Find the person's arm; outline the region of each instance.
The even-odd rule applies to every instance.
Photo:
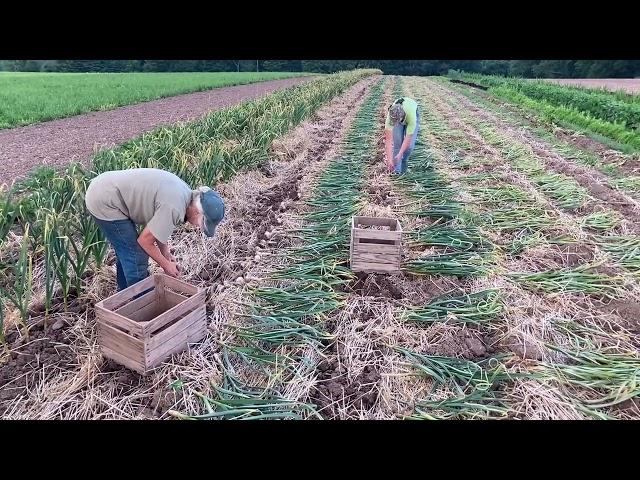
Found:
[[[158,242],[147,225],[138,237],[138,242],[141,247],[165,272],[168,276],[177,277],[179,274],[179,268],[175,261],[172,261],[163,254],[162,249],[166,248],[168,253],[168,247],[161,242]]]
[[[392,130],[385,129],[384,133],[385,149],[385,157],[384,159],[387,166],[390,170],[393,169],[394,162],[393,161],[393,149]]]
[[[167,275],[177,277],[179,273],[179,268],[175,261],[168,250],[167,243],[175,227],[183,216],[183,212],[177,210],[170,204],[165,203],[158,205],[153,217],[149,221],[140,235],[137,241],[147,254],[161,266]]]
[[[391,122],[389,111],[387,111],[385,122],[384,138],[385,146],[385,156],[384,160],[389,170],[392,170],[394,165],[393,152],[393,126]]]
[[[165,258],[171,261],[175,262],[175,258],[174,257],[171,253],[169,249],[168,244],[164,243],[161,242],[156,239],[156,243],[160,251]]]

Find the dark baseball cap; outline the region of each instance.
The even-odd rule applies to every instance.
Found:
[[[225,211],[225,207],[224,202],[218,193],[212,190],[207,191],[202,193],[200,199],[205,219],[204,224],[204,233],[209,237],[213,237],[217,226],[224,217]]]

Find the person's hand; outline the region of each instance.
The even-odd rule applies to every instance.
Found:
[[[181,269],[179,265],[174,261],[170,261],[163,267],[164,273],[172,277],[176,278],[180,275]]]
[[[400,162],[402,157],[402,156],[399,152],[394,158],[394,160],[396,164]]]
[[[385,156],[385,163],[389,171],[392,171],[394,167],[394,164],[392,160],[387,156]]]

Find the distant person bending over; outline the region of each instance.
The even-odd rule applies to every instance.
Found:
[[[116,255],[118,292],[148,277],[148,257],[153,258],[168,276],[177,277],[180,273],[180,268],[168,247],[167,243],[176,226],[184,222],[200,227],[207,236],[213,237],[217,226],[224,216],[225,208],[222,198],[207,186],[193,190],[182,180],[172,173],[158,169],[140,168],[102,173],[92,180],[87,190],[85,200],[87,208],[104,235],[114,248]],[[138,237],[135,225],[146,225]]]
[[[408,166],[407,161],[414,148],[419,131],[420,114],[420,110],[416,101],[408,97],[402,97],[394,101],[389,108],[386,118],[385,131],[385,162],[390,172],[394,172],[398,174],[402,174],[406,172]]]

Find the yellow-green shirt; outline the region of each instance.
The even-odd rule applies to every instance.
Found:
[[[405,113],[405,117],[401,124],[406,125],[406,135],[411,135],[415,132],[417,124],[417,109],[418,105],[416,101],[408,97],[401,97],[403,100],[402,106]],[[389,114],[389,112],[387,112],[385,127],[386,130],[392,130],[394,126],[391,121]],[[394,104],[398,101],[396,100]]]

